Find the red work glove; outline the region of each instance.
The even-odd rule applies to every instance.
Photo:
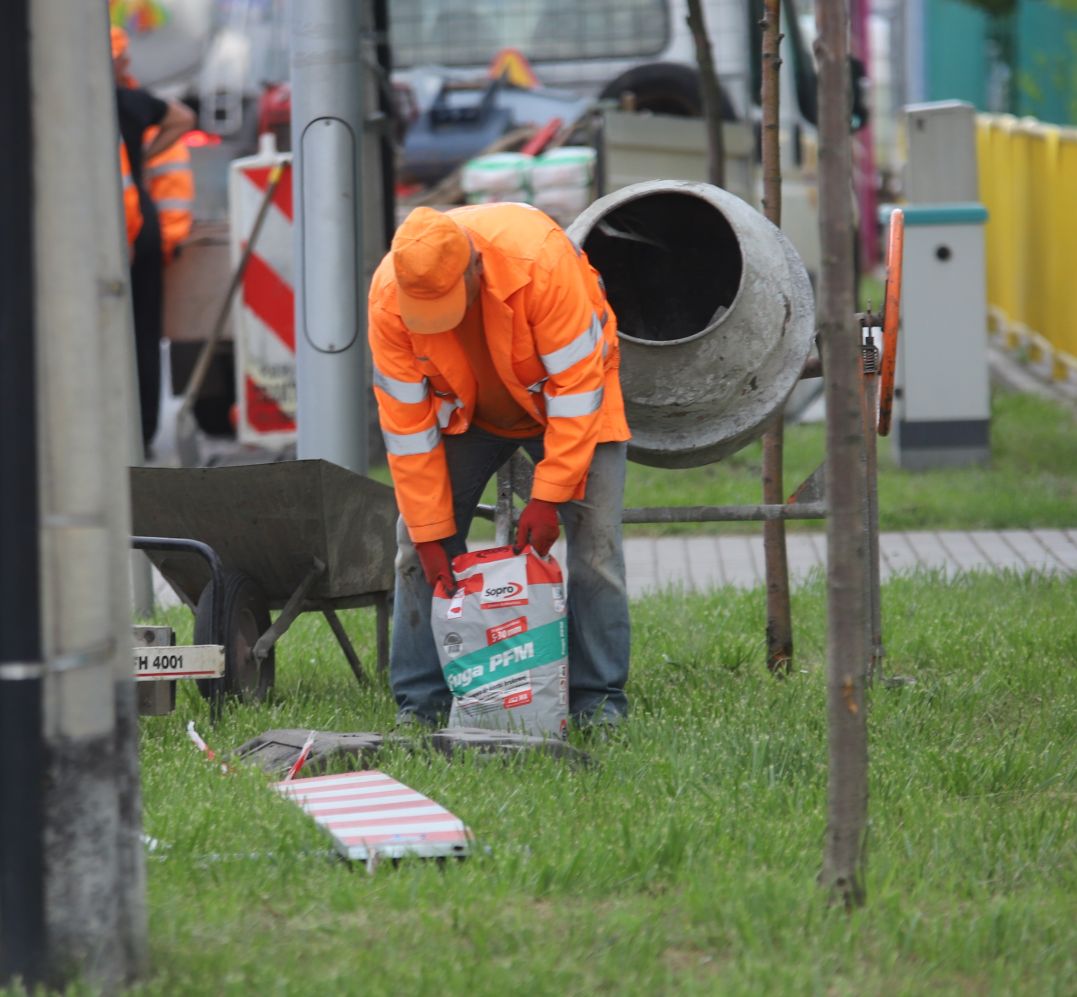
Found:
[[[559,536],[559,524],[556,504],[545,500],[532,499],[525,508],[520,516],[514,548],[517,552],[529,543],[539,555],[545,556]]]
[[[414,544],[424,575],[431,586],[435,587],[440,579],[445,590],[451,593],[455,588],[455,581],[447,553],[441,541],[427,541]]]

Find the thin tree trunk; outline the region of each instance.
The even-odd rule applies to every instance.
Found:
[[[725,169],[725,154],[722,127],[722,108],[721,91],[712,56],[712,51],[700,0],[688,0],[686,21],[693,37],[699,70],[704,122],[706,126],[708,145],[708,170],[709,182],[716,186],[724,188]]]
[[[768,220],[781,227],[781,171],[779,138],[780,110],[779,70],[781,65],[780,46],[783,36],[780,31],[780,0],[765,0],[762,24],[762,75],[761,84],[762,132],[763,211]]]
[[[870,653],[865,622],[869,607],[865,528],[866,486],[860,463],[864,442],[861,415],[859,329],[855,316],[852,261],[853,227],[851,212],[851,146],[848,117],[849,85],[846,0],[819,0],[816,7],[818,29],[815,50],[819,70],[820,150],[819,208],[822,261],[819,325],[824,361],[827,432],[828,665],[827,696],[829,758],[827,827],[820,881],[832,899],[850,908],[863,904],[867,803],[867,742],[865,680]]]
[[[780,97],[779,93],[780,41],[780,0],[766,0],[762,25],[762,83],[761,87],[763,199],[764,215],[776,226],[781,226],[781,172],[779,134]],[[766,617],[767,667],[776,675],[787,675],[792,668],[793,644],[785,520],[764,521],[763,530],[767,602]],[[784,500],[783,464],[784,434],[783,415],[779,412],[770,428],[763,434],[762,487],[764,504],[781,504]]]

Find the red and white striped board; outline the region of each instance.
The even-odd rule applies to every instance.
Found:
[[[232,266],[237,266],[269,185],[270,170],[279,163],[284,168],[233,306],[233,325],[235,348],[236,394],[238,403],[237,438],[244,443],[279,446],[294,442],[296,407],[293,214],[291,154],[277,152],[271,136],[266,135],[257,154],[232,161],[229,180],[229,201]]]
[[[333,837],[339,851],[350,860],[367,861],[376,856],[382,858],[463,856],[469,853],[473,835],[464,823],[451,812],[422,794],[377,770],[276,782],[276,790],[298,805]]]

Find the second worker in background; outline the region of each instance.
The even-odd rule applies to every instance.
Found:
[[[440,211],[416,208],[397,230],[391,249],[373,276],[369,300],[369,332],[379,413],[400,512],[390,676],[401,720],[434,724],[448,714],[452,697],[443,677],[430,628],[432,586],[439,576],[451,582],[451,558],[463,552],[477,503],[488,481],[520,446],[535,463],[532,496],[521,515],[516,541],[546,555],[564,523],[567,542],[570,712],[578,724],[616,724],[626,715],[630,636],[621,526],[628,431],[620,385],[616,320],[597,272],[552,218],[525,204],[491,204]]]
[[[195,114],[188,107],[175,99],[163,100],[140,88],[129,85],[128,35],[120,28],[112,27],[111,40],[119,128],[128,159],[131,178],[138,191],[142,222],[133,246],[130,274],[143,445],[148,455],[157,428],[160,399],[160,358],[162,327],[164,254],[159,214],[146,182],[144,164],[169,148],[196,124]],[[145,135],[152,128],[157,128],[153,138],[147,142]]]

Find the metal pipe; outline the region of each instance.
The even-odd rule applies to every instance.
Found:
[[[347,632],[335,611],[331,608],[323,609],[323,614],[329,625],[359,685],[364,686],[369,685],[369,680]]]
[[[211,577],[211,630],[217,643],[222,645],[226,643],[223,627],[223,567],[218,555],[208,544],[192,539],[143,536],[131,536],[131,548],[142,551],[157,550],[195,553],[206,561]]]
[[[622,520],[623,524],[672,523],[824,519],[827,515],[827,505],[825,501],[731,506],[649,507],[633,507],[624,509]],[[476,507],[475,517],[490,521],[496,521],[497,507],[486,504],[481,504]]]
[[[11,153],[0,157],[0,232],[0,345],[4,362],[0,363],[0,470],[4,484],[0,491],[0,751],[5,759],[19,759],[0,768],[0,986],[18,976],[31,990],[42,978],[45,962],[44,823],[42,724],[42,646],[39,566],[36,431],[33,191],[34,170],[30,72],[30,0],[13,0],[6,11],[5,28],[0,37],[0,130]]]
[[[867,541],[865,552],[868,562],[868,597],[869,657],[867,673],[868,683],[872,682],[878,669],[881,678],[884,650],[882,634],[881,597],[881,579],[877,466],[877,400],[879,381],[878,373],[865,371],[862,375],[864,440],[864,468],[866,495],[865,514],[865,530]]]
[[[738,506],[714,506],[626,508],[621,521],[626,524],[653,523],[680,523],[735,521],[757,521],[821,519],[827,517],[827,504],[823,502],[807,503],[742,505]]]
[[[511,470],[507,463],[497,470],[496,481],[496,502],[492,519],[495,524],[495,545],[504,546],[512,541],[513,500]]]
[[[372,13],[375,53],[378,76],[377,108],[382,118],[382,130],[379,136],[382,210],[383,214],[383,237],[386,248],[390,245],[396,228],[395,157],[393,132],[396,126],[396,114],[392,94],[392,53],[389,37],[389,0],[374,0]]]
[[[310,589],[325,571],[327,565],[315,556],[312,567],[289,598],[272,624],[258,639],[251,651],[252,656],[259,666],[265,661],[276,642],[280,639],[303,610],[306,596]]]
[[[765,0],[762,28],[762,80],[761,93],[762,115],[762,163],[764,194],[764,214],[774,225],[780,227],[782,202],[779,133],[780,88],[779,84],[780,50],[780,0]],[[788,563],[784,519],[772,519],[764,522],[763,538],[766,590],[766,620],[767,666],[772,673],[781,675],[792,671],[793,641]],[[780,408],[762,438],[762,484],[763,502],[769,504],[781,502],[785,493],[783,477],[784,437],[784,419]]]

